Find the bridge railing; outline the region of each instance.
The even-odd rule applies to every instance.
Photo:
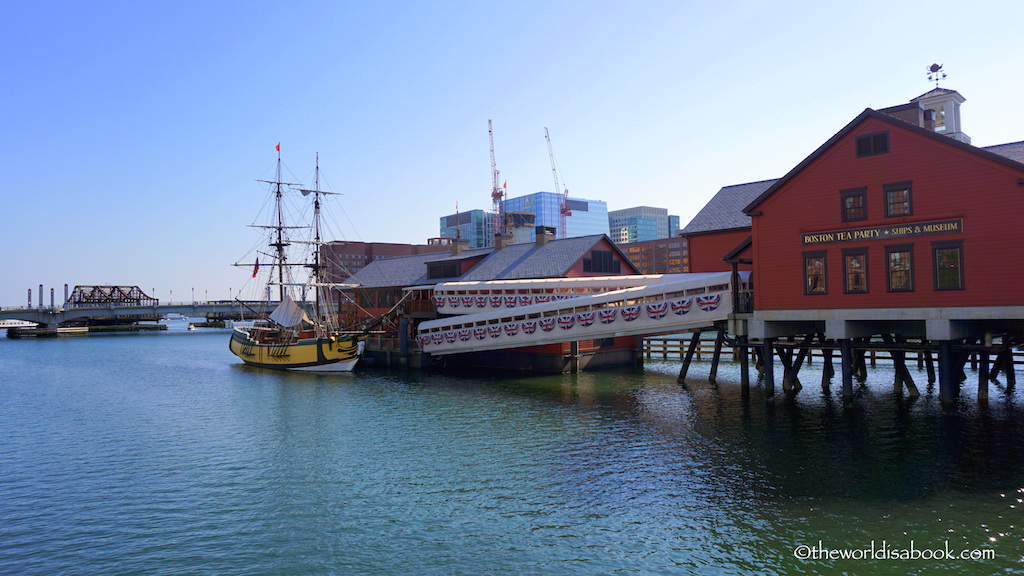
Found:
[[[728,317],[734,308],[728,273],[720,275],[706,275],[553,302],[444,318],[419,324],[418,341],[425,352],[435,355],[519,347],[616,336],[655,334],[711,325]]]

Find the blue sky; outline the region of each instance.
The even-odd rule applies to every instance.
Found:
[[[136,284],[160,298],[227,298],[249,280],[249,272],[230,266],[244,257],[258,237],[250,227],[266,198],[256,179],[272,177],[278,141],[289,177],[310,185],[315,153],[330,189],[343,194],[333,209],[332,240],[421,243],[438,234],[438,218],[454,209],[489,208],[490,174],[487,121],[493,119],[497,165],[512,197],[554,188],[543,129],[549,127],[561,178],[573,196],[607,201],[610,210],[642,205],[665,207],[685,224],[720,187],[782,176],[864,109],[902,104],[930,89],[925,70],[933,61],[944,64],[948,77],[941,85],[964,94],[964,130],[979,147],[1022,140],[1021,2],[706,2],[686,1],[360,2],[12,1],[0,5],[3,88],[0,92],[0,152],[4,161],[0,306],[25,305],[27,288],[56,287],[59,300],[65,284]]]

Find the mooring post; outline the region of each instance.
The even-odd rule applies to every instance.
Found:
[[[984,351],[979,354],[978,371],[978,395],[977,397],[979,402],[987,402],[989,394],[988,386],[989,382],[988,374],[990,357],[988,351]]]
[[[775,390],[774,371],[774,338],[764,338],[762,348],[763,371],[764,377],[764,388],[766,399],[770,400],[774,399]]]
[[[842,383],[842,395],[844,404],[852,403],[853,393],[853,354],[852,341],[848,337],[840,340],[841,361]]]
[[[952,342],[948,340],[939,340],[938,363],[939,397],[944,408],[949,408],[954,407],[958,391],[959,383],[955,373],[956,369],[952,347]]]
[[[684,384],[690,363],[691,363],[693,356],[700,341],[701,335],[701,330],[696,330],[693,334],[680,371],[677,380],[679,383]]]

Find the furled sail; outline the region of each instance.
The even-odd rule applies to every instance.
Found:
[[[269,318],[276,323],[285,327],[293,327],[303,322],[312,323],[304,310],[294,302],[288,294],[285,294],[283,300],[274,311],[270,314]]]

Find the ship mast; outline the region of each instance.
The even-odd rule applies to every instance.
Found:
[[[276,264],[278,272],[279,299],[283,302],[286,290],[285,269],[288,265],[286,248],[290,245],[284,233],[284,228],[292,228],[292,226],[285,226],[283,201],[284,187],[294,185],[293,183],[282,182],[282,165],[280,149],[280,142],[275,147],[278,155],[275,176],[275,180],[257,180],[272,185],[275,202],[275,210],[273,226],[255,226],[261,228],[268,228],[274,231],[269,246],[275,248],[276,254]],[[270,299],[269,286],[266,298]]]
[[[332,195],[337,193],[321,191],[319,184],[319,158],[317,153],[315,167],[314,186],[312,190],[300,189],[303,197],[313,193],[313,218],[314,238],[312,243],[314,247],[312,264],[308,265],[312,270],[313,285],[315,289],[315,312],[317,316],[317,323],[318,329],[324,321],[327,328],[336,328],[336,318],[333,312],[333,302],[327,296],[328,285],[324,276],[325,267],[321,260],[322,236],[321,196],[326,195]],[[321,303],[326,300],[332,305],[332,311],[321,318]]]
[[[318,321],[321,313],[321,285],[324,279],[322,278],[321,269],[320,253],[321,249],[321,227],[319,175],[318,152],[315,159],[314,206],[314,255],[313,270],[315,301],[315,305],[314,312],[317,316]],[[315,323],[319,326],[319,322]]]
[[[277,162],[274,188],[276,207],[276,241],[270,245],[276,248],[277,256],[279,283],[279,301],[284,301],[285,289],[285,280],[286,252],[285,248],[289,245],[284,239],[283,230],[284,226],[283,215],[283,198],[281,168],[280,142],[276,147],[278,157]]]

